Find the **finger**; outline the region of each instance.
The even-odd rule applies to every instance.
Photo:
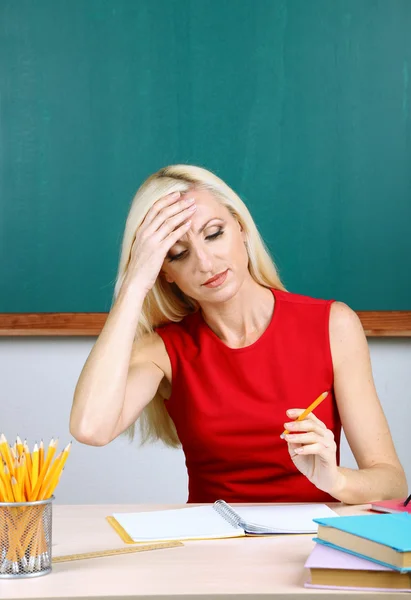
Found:
[[[164,221],[160,226],[155,233],[156,237],[161,241],[164,239],[184,222],[191,218],[194,213],[196,209],[195,205],[188,208]]]
[[[310,419],[312,420],[322,427],[322,428],[327,429],[327,427],[323,421],[321,421],[313,412],[306,416]]]
[[[291,418],[296,419],[303,413],[305,409],[290,409],[286,411],[287,416]],[[321,420],[317,418],[313,412],[311,412],[304,418],[309,419],[311,419],[319,424],[325,428],[326,428],[326,426]]]
[[[296,447],[308,444],[322,444],[326,448],[336,448],[337,446],[335,442],[333,433],[330,431],[331,435],[323,436],[313,432],[307,433],[300,433],[295,435],[291,435],[285,436],[286,442]]]
[[[288,451],[291,458],[298,456],[298,453],[296,453],[296,449],[302,447],[302,445],[300,444],[288,443]]]
[[[326,454],[330,449],[322,443],[315,443],[313,444],[302,445],[294,450],[295,454],[299,456],[310,455],[328,455]]]
[[[313,432],[308,432],[310,433],[290,434],[285,436],[285,440],[290,443],[299,444],[299,445],[304,444],[323,443],[324,445],[328,445],[329,441],[321,435],[317,433]]]
[[[298,408],[294,408],[292,409],[288,409],[286,412],[287,416],[288,416],[293,419],[295,419],[299,417],[304,411],[305,409]]]
[[[180,200],[166,207],[159,212],[151,222],[147,228],[150,233],[153,233],[157,231],[162,227],[164,223],[181,215],[185,215],[186,219],[188,213],[194,213],[196,209],[195,200],[194,198],[187,198],[189,199]]]
[[[296,421],[288,422],[284,423],[284,429],[290,433],[307,432],[313,431],[323,436],[328,429],[322,427],[317,423],[310,419],[305,419],[301,421]]]
[[[176,203],[181,196],[181,192],[177,191],[166,195],[155,202],[148,211],[144,219],[143,220],[142,224],[147,225],[151,223],[161,210],[167,207],[172,204]]]
[[[171,247],[188,231],[191,225],[192,221],[190,220],[186,221],[181,225],[172,231],[162,242],[163,250],[166,254]]]

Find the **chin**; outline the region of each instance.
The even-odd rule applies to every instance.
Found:
[[[242,282],[237,279],[231,270],[226,280],[222,285],[217,288],[201,288],[202,293],[198,300],[201,304],[201,301],[212,303],[224,303],[229,301],[237,294],[241,287]]]

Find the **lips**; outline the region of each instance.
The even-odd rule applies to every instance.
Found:
[[[221,273],[220,273],[206,281],[206,282],[201,285],[213,287],[220,285],[225,279],[227,275],[228,271],[228,268],[227,270]]]

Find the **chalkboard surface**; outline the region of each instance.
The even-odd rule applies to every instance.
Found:
[[[105,312],[110,308],[125,219],[135,190],[148,175],[167,164],[188,163],[205,166],[227,181],[246,201],[278,265],[282,279],[289,291],[345,301],[356,310],[411,310],[411,3],[407,0],[49,0],[1,0],[0,17],[0,312]]]

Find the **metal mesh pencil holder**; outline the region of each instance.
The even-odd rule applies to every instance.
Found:
[[[52,555],[52,503],[54,496],[46,500],[28,502],[0,503],[0,578],[24,578],[45,575],[51,571]]]

